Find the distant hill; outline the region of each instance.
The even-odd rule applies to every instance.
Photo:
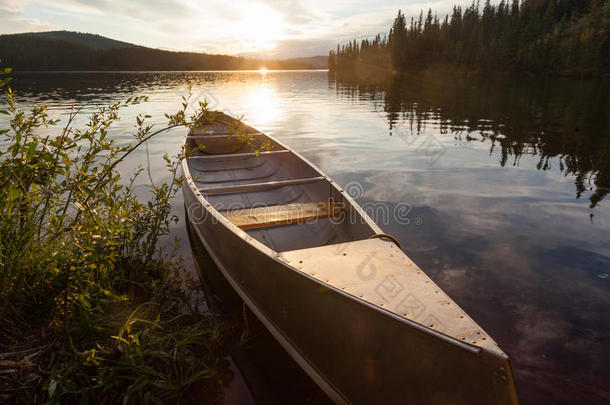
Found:
[[[327,69],[328,67],[328,56],[313,56],[311,57],[304,57],[289,59],[289,60],[306,64],[310,64],[313,68],[318,69]]]
[[[303,58],[280,60],[256,59],[232,56],[200,53],[167,51],[140,46],[92,34],[64,31],[53,31],[49,32],[0,35],[0,58],[3,66],[12,68],[16,71],[66,70],[167,70],[234,70],[257,69],[264,67],[268,69],[312,69],[326,67],[326,63],[322,64],[321,57]]]
[[[129,48],[138,47],[138,45],[112,39],[95,34],[66,31],[50,31],[48,32],[42,32],[19,34],[14,35],[14,37],[25,36],[48,39],[52,40],[63,41],[82,46],[99,50],[105,50],[121,48]]]

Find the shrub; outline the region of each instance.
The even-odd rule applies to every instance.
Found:
[[[170,285],[169,276],[178,266],[174,253],[159,247],[159,237],[168,234],[170,223],[178,220],[170,214],[171,201],[183,181],[178,169],[185,152],[163,157],[171,176],[168,182],[153,187],[151,200],[141,201],[134,195],[133,184],[141,169],[128,182],[121,178],[116,166],[152,137],[174,127],[192,127],[204,120],[213,119],[205,101],[200,102],[198,110],[187,119],[188,97],[183,98],[182,108],[174,114],[166,114],[167,126],[159,129],[149,124],[149,115],[138,115],[132,145],[118,145],[108,134],[123,107],[147,101],[145,97],[136,97],[96,110],[81,129],[73,125],[80,111],[74,108],[63,126],[48,117],[46,106],[35,106],[28,112],[21,111],[9,87],[0,112],[8,116],[8,126],[0,130],[0,323],[0,401],[4,402],[97,403],[135,403],[184,402],[204,386],[211,402],[218,398],[226,370],[223,358],[224,328],[217,318],[184,312],[179,292]],[[0,87],[6,87],[9,80],[0,75]]]

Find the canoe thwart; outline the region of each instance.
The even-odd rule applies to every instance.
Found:
[[[260,137],[265,135],[259,132],[253,133],[240,134],[234,133],[228,133],[224,132],[224,133],[197,134],[185,136],[188,139],[220,139],[237,138],[239,139],[244,138],[246,139],[250,137],[256,136]]]
[[[239,159],[251,157],[257,157],[269,155],[287,153],[291,153],[290,150],[283,149],[281,150],[277,150],[256,152],[236,153],[231,153],[211,155],[196,155],[190,156],[186,159],[218,160],[226,160]]]
[[[207,194],[214,194],[231,193],[240,192],[238,193],[257,191],[267,189],[283,187],[288,186],[308,184],[314,183],[325,180],[325,178],[321,176],[317,177],[307,178],[300,179],[283,180],[268,182],[246,184],[242,184],[225,186],[211,187],[199,189],[200,192]]]
[[[230,222],[242,229],[300,223],[308,221],[332,217],[340,217],[342,208],[330,201],[320,201],[318,202],[298,203],[234,210],[221,212]]]

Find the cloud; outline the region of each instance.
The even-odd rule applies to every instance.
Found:
[[[27,18],[24,14],[22,5],[19,1],[13,0],[0,0],[0,21],[2,21],[2,28],[0,34],[25,32],[44,31],[55,29],[58,29],[57,25],[41,21],[35,18]]]
[[[171,20],[175,23],[180,21],[193,15],[193,7],[184,0],[165,1],[163,0],[132,1],[110,0],[34,0],[34,2],[44,7],[78,16],[97,15],[112,15],[121,18],[129,18],[152,23]]]
[[[313,8],[306,8],[297,1],[295,0],[263,0],[263,3],[274,9],[283,16],[288,23],[298,25],[308,24],[315,20],[316,16]]]
[[[3,11],[11,12],[15,13],[21,11],[21,6],[18,1],[14,0],[0,0],[0,10]]]

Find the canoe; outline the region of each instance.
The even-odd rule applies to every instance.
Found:
[[[229,284],[280,344],[334,402],[349,404],[518,404],[510,360],[489,335],[431,280],[402,250],[395,238],[385,234],[353,199],[334,181],[307,160],[277,140],[221,112],[213,112],[207,121],[190,130],[185,139],[187,155],[183,162],[185,180],[183,190],[188,219],[200,240]]]

